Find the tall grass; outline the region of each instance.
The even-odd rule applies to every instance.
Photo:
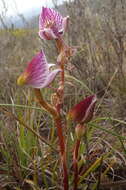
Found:
[[[69,43],[79,46],[76,55],[72,58],[70,68],[66,65],[66,82],[64,102],[64,116],[72,106],[80,101],[83,97],[92,93],[97,93],[99,99],[97,104],[95,117],[93,121],[89,123],[86,133],[82,140],[79,150],[78,162],[80,179],[78,183],[79,189],[116,189],[125,189],[126,152],[125,121],[125,46],[125,37],[122,43],[124,48],[119,44],[119,39],[112,33],[111,28],[112,20],[107,17],[108,21],[99,15],[87,14],[87,17],[79,18],[84,20],[85,25],[78,21],[78,17],[73,15],[76,5],[67,8],[73,20],[73,26],[69,30]],[[0,52],[1,55],[0,60],[1,67],[0,74],[0,161],[0,189],[15,189],[19,190],[34,189],[43,189],[47,190],[56,189],[62,189],[61,185],[62,175],[60,167],[60,163],[58,154],[57,139],[57,133],[52,123],[50,118],[45,111],[40,108],[30,90],[26,88],[17,88],[16,79],[20,72],[24,67],[23,63],[28,61],[37,50],[43,45],[49,56],[49,62],[53,62],[56,57],[55,52],[51,50],[54,45],[51,41],[49,45],[36,38],[37,30],[31,30],[17,29],[19,30],[0,31],[0,39],[1,43]],[[68,155],[69,159],[68,166],[70,174],[69,184],[72,189],[74,177],[72,161],[73,146],[76,139],[74,132],[74,124],[71,124],[69,131],[69,143],[68,141],[69,150]],[[43,95],[49,102],[52,89],[43,89]],[[79,34],[76,38],[76,29]],[[124,59],[121,60],[121,54]],[[117,53],[121,51],[122,54]]]

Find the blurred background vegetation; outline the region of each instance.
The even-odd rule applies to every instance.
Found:
[[[64,105],[64,111],[67,112],[71,106],[78,102],[84,97],[95,92],[98,97],[98,102],[96,110],[96,118],[106,118],[99,122],[103,129],[107,130],[108,132],[96,129],[92,136],[90,146],[101,149],[105,148],[105,152],[110,150],[111,158],[113,154],[118,161],[118,164],[122,165],[126,170],[126,148],[125,139],[120,137],[125,137],[126,131],[126,43],[126,0],[70,0],[57,6],[57,0],[53,1],[55,9],[59,11],[63,16],[70,15],[70,20],[68,32],[65,36],[65,41],[71,46],[77,47],[77,51],[66,66],[66,83]],[[14,106],[4,105],[5,113],[7,109],[24,121],[43,136],[52,141],[55,147],[56,145],[55,135],[51,125],[49,116],[44,112],[34,109],[29,109],[24,107],[16,106],[17,105],[34,106],[36,109],[36,104],[31,90],[24,87],[23,88],[17,87],[16,80],[25,67],[26,63],[29,62],[36,52],[42,48],[45,49],[49,63],[56,63],[57,54],[54,42],[49,42],[41,41],[38,36],[38,15],[28,20],[23,15],[19,15],[22,20],[22,24],[18,27],[15,21],[10,24],[6,22],[6,3],[5,8],[0,15],[1,26],[0,31],[0,104],[10,104]],[[5,188],[9,183],[8,190],[14,183],[17,189],[23,187],[24,179],[31,175],[34,169],[34,182],[37,181],[36,176],[39,177],[36,173],[38,167],[47,173],[47,179],[51,175],[45,168],[48,168],[55,163],[55,168],[59,167],[56,161],[46,165],[47,167],[44,168],[40,167],[42,161],[45,163],[47,158],[51,159],[48,155],[48,150],[44,155],[41,143],[33,136],[28,134],[24,137],[23,127],[16,131],[18,125],[23,125],[18,121],[7,117],[9,116],[1,111],[0,116],[1,119],[0,124],[0,163],[2,163],[2,167],[0,171],[1,188]],[[47,100],[50,101],[51,89],[44,89],[43,92]],[[118,179],[125,179],[126,175],[122,169],[123,174],[120,173],[120,166],[118,171],[115,175],[122,176]],[[48,183],[52,183],[49,180],[44,178],[44,183],[47,189]],[[35,185],[29,179],[28,184],[33,188]],[[53,179],[58,179],[57,175],[53,173]],[[50,128],[51,132],[48,138],[48,128]],[[37,164],[32,162],[32,159],[37,160]],[[117,134],[115,137],[109,130]],[[55,161],[56,156],[52,155]],[[43,161],[39,159],[43,156]],[[13,153],[14,157],[10,157]],[[7,168],[11,168],[9,172]],[[117,136],[119,137],[117,141]]]

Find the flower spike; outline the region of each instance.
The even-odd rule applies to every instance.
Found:
[[[49,69],[52,65],[48,64],[44,53],[45,52],[41,51],[29,62],[27,67],[25,71],[20,75],[17,81],[17,84],[20,85],[26,85],[30,86],[34,88],[43,88],[48,86],[55,78],[57,74],[57,73],[61,71],[61,69],[56,69],[50,72]]]
[[[42,9],[41,13],[39,17],[39,34],[40,38],[45,39],[43,40],[48,40],[57,39],[64,34],[64,33],[67,29],[68,25],[69,16],[63,18],[58,12],[53,10],[54,9],[42,7]]]
[[[79,123],[86,123],[90,121],[92,119],[94,110],[95,104],[97,100],[96,95],[91,95],[93,96],[89,96],[79,103],[72,108],[69,112],[67,118],[70,120],[72,120]]]

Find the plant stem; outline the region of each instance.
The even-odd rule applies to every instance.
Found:
[[[62,121],[60,117],[56,119],[55,120],[55,126],[57,127],[57,131],[59,140],[60,150],[61,155],[61,159],[63,170],[63,179],[64,177],[63,182],[64,186],[64,190],[68,190],[69,189],[68,184],[68,174],[67,170],[66,157],[65,144],[62,128]]]
[[[78,180],[78,153],[80,145],[80,139],[77,139],[76,144],[74,150],[73,156],[73,160],[74,174],[74,189],[72,190],[77,190]]]
[[[59,54],[63,49],[64,51],[64,49],[66,46],[62,38],[58,38],[57,40],[56,38],[56,47],[57,47]]]
[[[56,44],[59,55],[60,56],[62,56],[60,58],[59,65],[61,69],[61,80],[59,88],[60,88],[60,93],[59,97],[61,104],[63,104],[64,90],[64,84],[65,80],[64,73],[64,66],[66,62],[65,52],[66,46],[62,38],[60,38],[56,40]],[[61,107],[60,108],[61,110]]]
[[[57,112],[57,111],[52,105],[48,103],[44,100],[40,91],[40,89],[35,89],[35,94],[38,101],[42,107],[43,108],[52,115],[53,119],[55,123],[55,127],[56,125],[59,140],[59,144],[60,148],[61,159],[63,170],[63,178],[64,178],[63,180],[64,190],[68,190],[69,189],[68,184],[68,175],[67,171],[66,158],[65,143],[65,142],[62,129],[62,120],[60,115],[61,114]]]
[[[56,124],[59,140],[60,149],[61,155],[61,159],[63,167],[63,178],[64,190],[68,190],[69,189],[68,180],[67,162],[66,155],[66,145],[62,129],[62,124],[61,111],[64,99],[64,84],[65,80],[64,73],[64,66],[66,62],[66,56],[63,55],[65,55],[66,47],[66,46],[62,38],[58,38],[56,41],[56,44],[58,51],[60,57],[61,55],[59,63],[61,70],[61,80],[59,88],[57,91],[57,96],[59,100],[59,102],[56,106],[56,109],[59,115],[59,118],[56,118],[55,121],[55,126]]]
[[[64,64],[62,62],[61,67],[62,70],[61,75],[61,81],[64,88],[65,77],[64,79]]]
[[[48,103],[44,100],[42,95],[40,89],[34,89],[35,95],[37,99],[37,100],[42,107],[43,108],[53,116],[53,118],[59,117],[58,116],[58,114],[56,110],[52,105]]]

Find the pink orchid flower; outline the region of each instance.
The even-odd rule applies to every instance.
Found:
[[[57,39],[64,34],[64,33],[67,29],[68,24],[69,16],[63,18],[59,13],[50,8],[48,8],[42,7],[42,9],[39,19],[39,34],[40,38],[45,39],[43,40],[48,40]]]
[[[86,123],[90,121],[92,119],[94,111],[96,101],[97,101],[96,95],[91,95],[93,96],[89,96],[84,99],[84,100],[77,104],[69,111],[68,115],[68,119],[72,120],[79,123]]]
[[[55,78],[59,71],[60,73],[61,69],[56,69],[52,71],[49,70],[49,69],[53,64],[48,64],[44,53],[45,52],[41,51],[29,62],[27,67],[25,71],[20,75],[17,81],[17,84],[20,85],[26,85],[30,86],[34,88],[43,88],[49,86],[49,85]]]

